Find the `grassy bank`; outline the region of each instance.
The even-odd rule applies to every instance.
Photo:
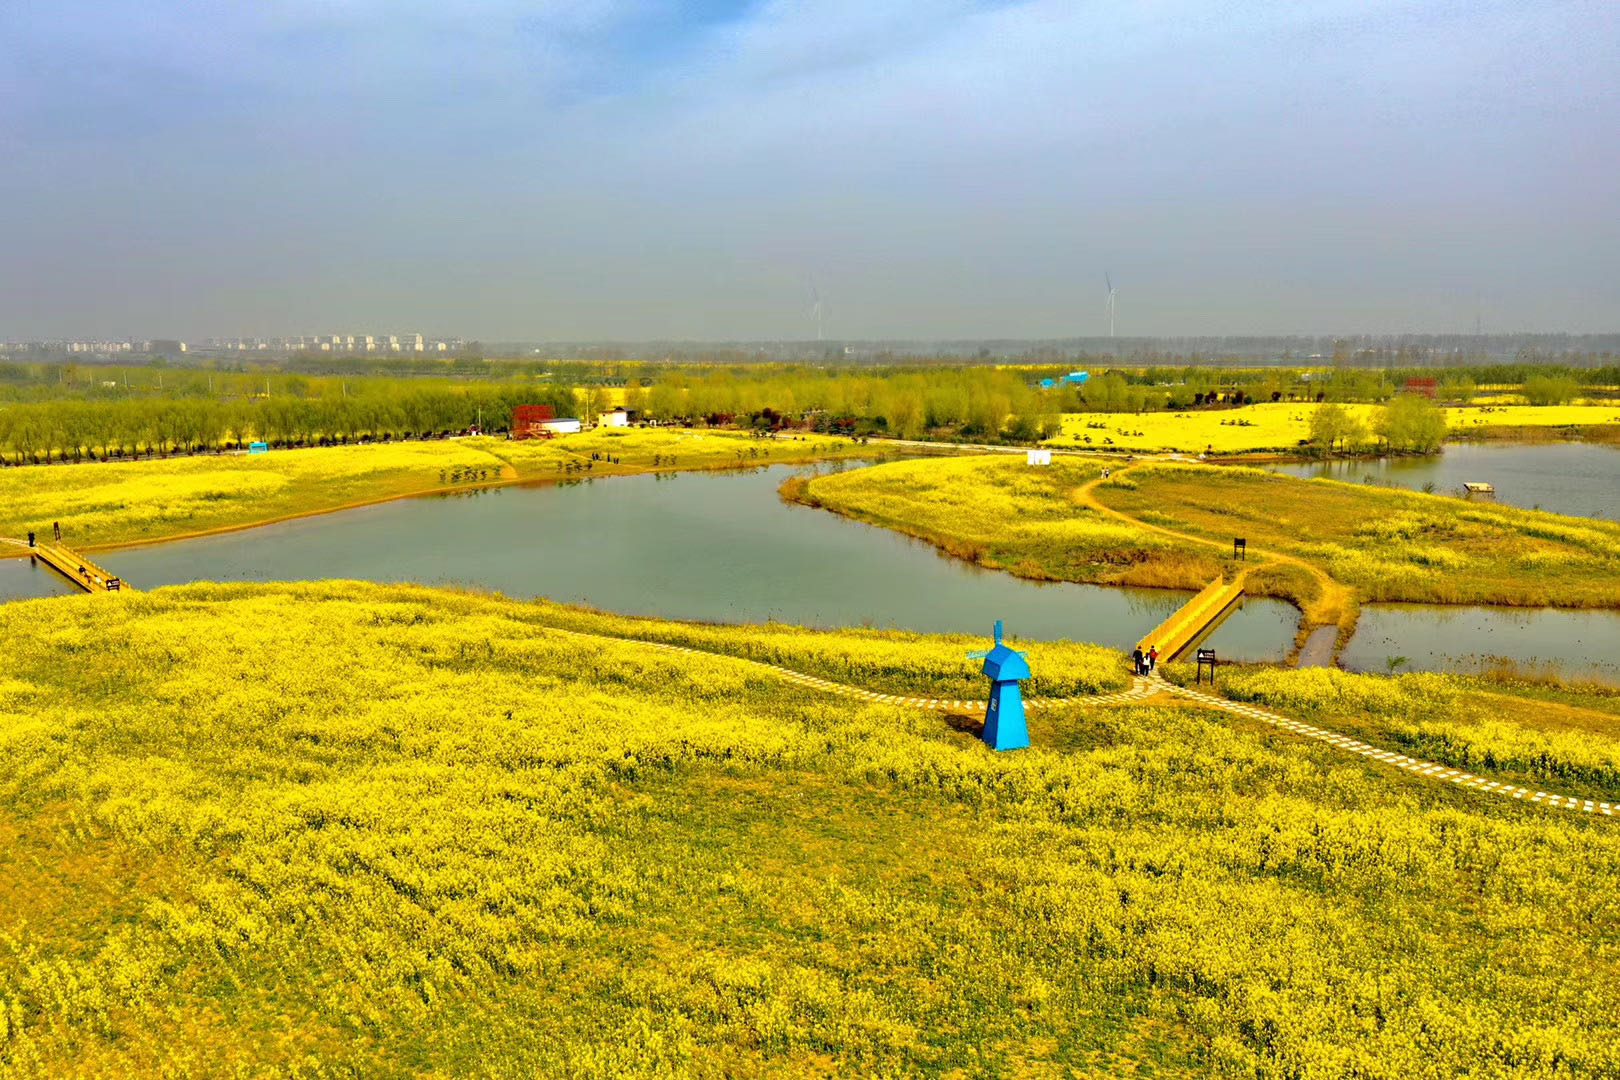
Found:
[[[1199,587],[1216,577],[1249,570],[1248,591],[1292,599],[1307,613],[1306,624],[1337,623],[1347,635],[1361,601],[1375,600],[1532,606],[1620,607],[1620,525],[1321,479],[1304,480],[1257,470],[1154,462],[1116,473],[1093,490],[1095,500],[1137,522],[1117,520],[1086,504],[1079,488],[1099,476],[1100,466],[1061,458],[1048,468],[1031,468],[1018,459],[977,457],[942,461],[902,462],[794,482],[784,488],[784,496],[923,538],[956,555],[1028,577],[1114,584]],[[1239,535],[1248,541],[1252,561],[1234,564],[1229,543]],[[1267,550],[1291,560],[1258,566]]]
[[[1518,606],[1620,607],[1620,525],[1432,495],[1318,479],[1305,480],[1256,470],[1153,463],[1131,471],[1132,487],[1100,487],[1096,494],[1108,507],[1229,546],[1232,537],[1245,536],[1250,546],[1291,554],[1323,569],[1336,580],[1354,587],[1362,600],[1494,604]]]
[[[1037,580],[1054,580],[1199,589],[1222,570],[1215,552],[1183,543],[1113,519],[1075,499],[1077,487],[1100,476],[1101,465],[1074,458],[1055,458],[1050,467],[1030,468],[1019,458],[1005,455],[900,462],[812,479],[794,478],[781,489],[784,497],[924,539],[961,558]]]
[[[13,1075],[533,1076],[1121,1075],[1598,1077],[1620,1070],[1619,833],[1613,822],[1469,795],[1188,708],[1077,709],[1037,720],[1035,750],[994,756],[949,717],[795,690],[732,661],[581,640],[544,628],[554,609],[417,588],[330,583],[305,586],[196,586],[117,598],[26,602],[0,607],[8,653],[0,704],[0,1071]],[[857,635],[842,644],[855,663],[889,664],[881,638]]]
[[[126,462],[0,469],[0,536],[22,537],[30,530],[45,534],[59,520],[67,543],[89,547],[148,541],[255,524],[413,494],[487,484],[547,480],[589,471],[591,475],[627,474],[656,469],[691,469],[815,460],[871,453],[851,440],[828,436],[763,441],[742,433],[661,429],[600,430],[558,439],[520,442],[481,438],[277,451],[261,455],[213,455]]]
[[[1141,452],[1230,455],[1256,453],[1297,453],[1309,437],[1310,418],[1318,406],[1310,403],[1265,403],[1233,408],[1135,414],[1125,413],[1073,413],[1062,416],[1062,435],[1047,441],[1053,447]],[[1620,407],[1609,405],[1577,405],[1555,406],[1501,405],[1447,408],[1446,419],[1452,438],[1486,438],[1497,432],[1549,432],[1564,429],[1567,437],[1591,430],[1594,438],[1607,440],[1606,429],[1620,424]],[[1380,406],[1350,404],[1343,408],[1365,425],[1372,426]]]

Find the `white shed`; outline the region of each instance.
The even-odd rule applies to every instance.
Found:
[[[576,418],[555,418],[540,421],[540,426],[543,430],[554,435],[562,435],[580,433],[582,429],[582,422]]]

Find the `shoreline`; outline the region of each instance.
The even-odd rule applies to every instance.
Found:
[[[853,460],[848,456],[826,457],[810,456],[741,464],[731,462],[669,467],[608,465],[600,474],[593,470],[585,475],[516,477],[453,486],[447,485],[418,489],[242,522],[216,526],[158,537],[75,545],[72,550],[92,553],[150,546],[226,534],[408,499],[529,485],[543,486],[589,479],[648,475],[727,471],[782,465],[801,465]],[[25,545],[9,551],[13,544],[0,545],[0,559],[26,556],[30,551]],[[298,447],[291,450],[321,450],[327,447]],[[514,468],[509,463],[501,465],[503,469]]]

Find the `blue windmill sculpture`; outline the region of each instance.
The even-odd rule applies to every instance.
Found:
[[[995,647],[989,651],[968,653],[968,659],[984,659],[983,673],[991,679],[992,684],[982,738],[985,743],[997,751],[1027,748],[1030,744],[1021,695],[1020,681],[1032,677],[1025,655],[1003,644],[1003,624],[998,619],[994,626]]]

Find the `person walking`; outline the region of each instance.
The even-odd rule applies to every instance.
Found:
[[[1156,670],[1156,665],[1159,654],[1156,644],[1151,646],[1148,655],[1148,673],[1151,674]]]
[[[1138,645],[1133,651],[1132,655],[1134,667],[1134,674],[1140,676],[1144,674],[1144,654]]]

